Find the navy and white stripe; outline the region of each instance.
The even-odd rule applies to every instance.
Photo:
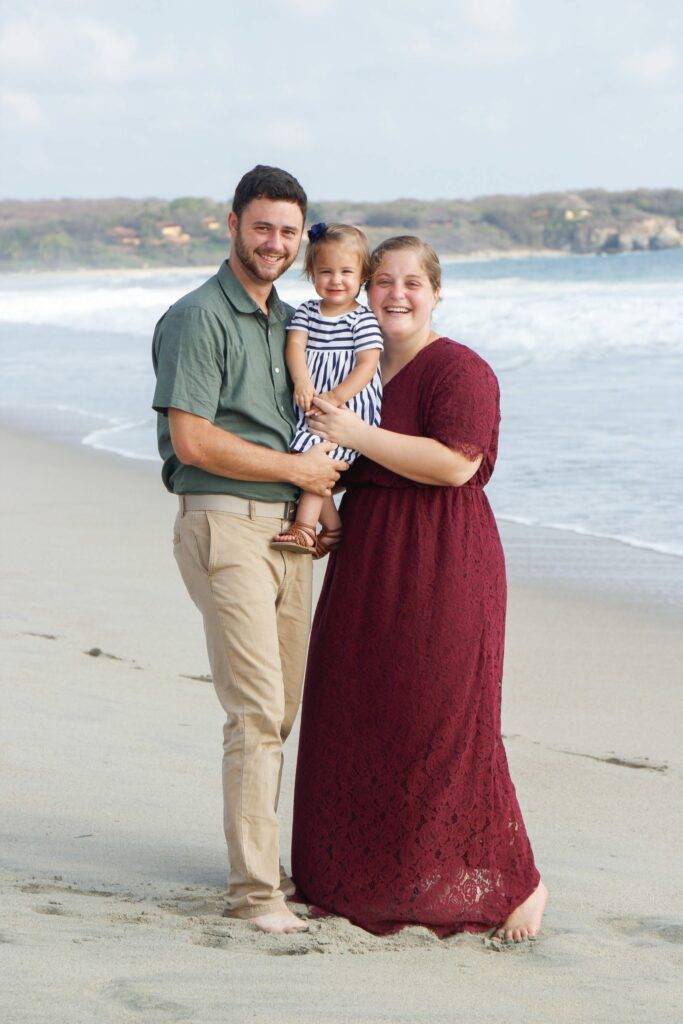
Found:
[[[382,337],[376,317],[366,306],[360,305],[354,310],[337,317],[323,316],[320,311],[320,300],[309,300],[298,307],[288,327],[308,332],[306,356],[309,373],[316,392],[320,394],[334,389],[347,377],[355,365],[357,352],[372,349],[383,349]],[[378,426],[380,422],[382,388],[379,367],[370,383],[345,404],[369,424]],[[321,442],[321,438],[309,432],[305,413],[294,403],[297,420],[295,434],[290,446],[291,451],[302,452]],[[338,446],[329,453],[331,458],[343,460],[352,463],[359,455],[355,450]]]

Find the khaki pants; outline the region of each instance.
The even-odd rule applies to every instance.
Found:
[[[222,512],[191,511],[177,517],[174,530],[174,553],[188,592],[202,614],[214,686],[227,717],[224,727],[223,766],[224,825],[230,863],[226,913],[238,917],[251,917],[283,908],[284,898],[280,890],[278,821],[276,814],[282,766],[282,744],[291,730],[300,703],[310,623],[311,593],[311,557],[269,548],[269,540],[289,523],[285,520]]]

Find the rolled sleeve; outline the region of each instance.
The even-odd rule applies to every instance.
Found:
[[[200,416],[213,422],[217,412],[225,370],[225,342],[223,329],[217,317],[210,311],[197,306],[178,309],[173,308],[160,320],[155,332],[153,347],[153,362],[157,380],[152,404],[156,411],[166,415],[170,406]]]

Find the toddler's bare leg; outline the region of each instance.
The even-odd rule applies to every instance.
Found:
[[[321,496],[315,494],[304,492],[300,497],[297,508],[297,521],[311,527],[315,528],[320,518],[322,508],[325,501],[331,501],[331,498],[325,499]]]
[[[319,520],[324,499],[323,497],[315,494],[304,492],[301,496],[298,503],[296,517],[297,522],[315,529]],[[280,541],[284,541],[295,540],[290,533],[284,532],[277,535],[273,540]],[[306,545],[309,547],[314,547],[314,540],[310,537],[306,536]]]

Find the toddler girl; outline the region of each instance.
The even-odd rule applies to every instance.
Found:
[[[312,409],[312,399],[316,395],[337,406],[346,405],[370,424],[379,426],[382,390],[378,364],[383,345],[379,326],[373,313],[356,299],[368,275],[370,258],[366,237],[359,229],[349,225],[317,223],[309,230],[304,269],[321,299],[307,301],[298,307],[290,324],[285,356],[294,387],[294,403],[298,418],[297,428],[289,450],[303,453],[323,439],[310,432],[306,415]],[[299,500],[296,520],[290,529],[274,538],[271,546],[321,557],[338,547],[341,539],[341,520],[332,499],[305,492]],[[354,462],[359,452],[339,446],[329,452],[330,458]],[[322,523],[321,533],[316,535],[317,521]]]

